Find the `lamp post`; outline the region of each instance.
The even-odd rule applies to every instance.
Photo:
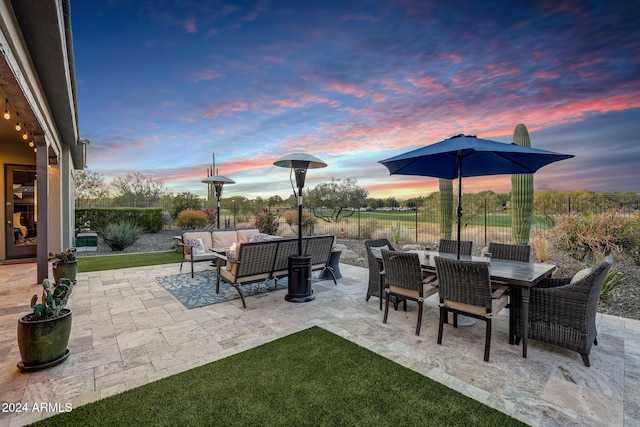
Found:
[[[273,165],[291,169],[290,176],[291,183],[293,187],[292,175],[295,174],[298,203],[298,255],[289,255],[288,268],[288,293],[285,297],[285,301],[296,302],[307,302],[315,299],[311,287],[311,256],[302,253],[302,190],[304,186],[307,169],[322,168],[328,166],[323,161],[311,155],[303,153],[292,153],[275,161]]]
[[[236,182],[231,179],[224,176],[214,175],[208,177],[201,182],[214,185],[217,202],[217,228],[220,229],[220,200],[222,195],[223,185],[226,184],[233,184]]]

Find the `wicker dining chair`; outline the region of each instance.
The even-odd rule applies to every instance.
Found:
[[[488,252],[491,253],[491,259],[497,259],[510,260],[524,262],[529,262],[531,249],[529,245],[517,244],[507,244],[490,242],[488,246]]]
[[[551,344],[580,353],[583,362],[586,367],[590,367],[589,355],[593,344],[597,345],[596,313],[601,290],[605,279],[614,261],[611,256],[607,256],[585,276],[581,272],[572,278],[548,278],[531,288],[529,307],[529,338]],[[516,322],[516,344],[520,341],[522,334],[521,306],[517,305]]]
[[[384,281],[381,257],[380,251],[382,248],[394,251],[396,250],[387,239],[384,238],[380,239],[370,239],[363,241],[366,249],[369,274],[368,290],[366,296],[366,301],[368,301],[372,295],[380,298],[380,310],[382,310],[382,299],[380,294],[380,290]]]
[[[438,252],[457,254],[458,240],[440,239],[438,248]],[[472,252],[473,241],[460,241],[460,254],[463,255],[470,256]]]
[[[415,253],[399,252],[381,249],[385,274],[385,285],[386,299],[383,323],[387,324],[390,298],[395,297],[396,305],[399,300],[409,300],[418,302],[418,319],[415,334],[419,336],[421,327],[423,310],[423,303],[426,298],[438,292],[436,288],[425,282],[423,278],[419,255]]]
[[[461,314],[475,318],[486,322],[484,361],[489,361],[492,324],[492,319],[500,310],[506,306],[508,299],[505,293],[508,288],[504,286],[492,292],[488,263],[484,262],[458,260],[436,256],[435,261],[439,284],[438,289],[440,300],[440,308],[439,327],[437,343],[442,344],[443,327],[449,312],[455,313],[453,326],[457,328],[457,315]]]

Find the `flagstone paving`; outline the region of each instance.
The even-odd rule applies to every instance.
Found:
[[[247,309],[242,309],[241,299],[188,310],[152,278],[161,276],[179,274],[178,264],[79,274],[69,306],[74,312],[69,358],[63,364],[43,371],[22,374],[16,367],[20,357],[15,335],[17,319],[28,312],[31,295],[41,293],[41,286],[35,284],[35,264],[0,265],[0,426],[20,426],[55,414],[231,355],[315,325],[322,327],[533,426],[640,426],[640,321],[598,314],[598,345],[592,349],[591,368],[584,367],[578,354],[534,341],[529,342],[529,357],[523,360],[520,347],[507,344],[507,314],[494,321],[490,361],[483,363],[484,323],[456,329],[446,324],[442,345],[437,345],[437,297],[430,298],[425,306],[421,336],[414,336],[417,306],[410,304],[407,312],[392,311],[385,326],[376,297],[366,302],[367,270],[344,264],[340,266],[343,276],[336,287],[331,280],[314,283],[315,300],[307,303],[285,302],[286,289],[247,297]],[[196,270],[210,267],[198,264]],[[15,410],[18,402],[22,411]]]

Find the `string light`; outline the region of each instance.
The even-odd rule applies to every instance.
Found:
[[[35,144],[34,143],[32,139],[30,142],[29,140],[29,145],[30,147],[34,147]]]
[[[7,120],[9,120],[11,117],[9,110],[8,103],[8,99],[5,99],[5,107],[4,118]]]
[[[16,125],[15,127],[16,131],[20,131],[21,129],[21,125],[19,119],[19,115],[17,112],[16,115],[18,119],[17,123],[16,121]]]

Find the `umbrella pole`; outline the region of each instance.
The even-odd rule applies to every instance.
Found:
[[[458,153],[458,187],[459,187],[457,215],[458,220],[457,223],[457,259],[460,260],[461,230],[462,209],[461,205],[462,189],[461,190],[462,180],[462,153],[460,150]]]

